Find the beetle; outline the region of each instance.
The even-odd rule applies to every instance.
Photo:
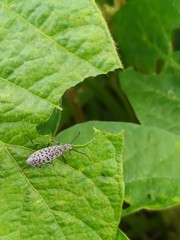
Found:
[[[63,152],[66,151],[74,151],[84,155],[90,159],[91,160],[89,156],[84,153],[79,151],[72,148],[72,142],[80,135],[80,131],[77,136],[68,144],[58,144],[54,146],[51,146],[40,149],[36,151],[29,156],[26,161],[27,166],[24,167],[22,171],[27,167],[29,166],[36,167],[41,167],[46,164],[48,163],[52,163],[54,159],[61,156],[64,158]]]

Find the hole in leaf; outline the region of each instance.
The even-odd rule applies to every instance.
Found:
[[[175,29],[172,33],[172,45],[173,51],[180,51],[180,29]]]
[[[125,209],[126,209],[132,205],[126,201],[123,201],[123,205],[122,208]]]
[[[152,198],[151,194],[148,193],[147,196],[147,198],[151,200]]]
[[[164,60],[160,59],[159,58],[156,62],[156,73],[159,74],[160,74],[160,73],[162,70],[164,66]]]

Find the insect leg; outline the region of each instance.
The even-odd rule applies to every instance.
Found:
[[[45,144],[45,142],[41,143],[36,143],[30,138],[29,137],[30,142],[36,147],[40,145],[46,145],[46,147],[48,147],[52,144],[46,142]],[[52,140],[52,142],[53,142],[53,141]]]
[[[29,137],[30,142],[35,146],[41,145],[37,143],[36,143],[30,138]]]
[[[26,165],[21,171],[23,172],[25,168],[26,168],[30,165]]]
[[[65,164],[66,164],[66,160],[64,155],[62,153],[61,157],[62,157]]]

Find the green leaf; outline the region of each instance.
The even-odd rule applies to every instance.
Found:
[[[106,73],[122,66],[117,54],[111,37],[106,24],[99,10],[93,1],[82,0],[76,1],[53,1],[49,0],[43,1],[38,0],[29,2],[28,0],[20,1],[16,0],[12,1],[0,0],[0,42],[0,118],[1,126],[0,139],[5,142],[14,143],[24,145],[27,141],[26,132],[28,132],[30,137],[37,138],[36,125],[47,121],[55,108],[59,108],[59,100],[64,91],[88,77]],[[22,118],[24,122],[22,125]]]
[[[140,70],[144,72],[154,72],[158,65],[163,65],[163,62],[166,61],[170,63],[174,62],[172,55],[172,31],[180,27],[179,4],[174,0],[139,0],[133,1],[127,1],[127,3],[121,7],[118,13],[113,17],[112,22],[113,33],[120,47],[120,50],[125,66],[129,66],[131,65]]]
[[[180,90],[179,86],[180,72],[180,64],[179,66],[179,70],[175,68],[170,68],[166,69],[158,75],[147,76],[129,69],[124,72],[120,75],[121,85],[127,96],[141,124],[146,125],[153,126],[167,130],[175,134],[180,134]]]
[[[122,231],[118,229],[117,234],[117,236],[116,240],[128,240],[129,239]]]
[[[1,220],[0,239],[85,239],[110,239],[115,238],[120,216],[123,194],[123,188],[122,171],[120,159],[120,153],[122,145],[122,137],[118,136],[111,137],[104,134],[97,134],[93,141],[81,150],[90,151],[89,155],[93,158],[97,145],[104,144],[110,149],[109,155],[105,156],[101,153],[94,166],[85,156],[79,156],[77,152],[66,158],[68,164],[71,158],[75,165],[65,164],[57,160],[54,165],[48,165],[41,169],[26,168],[22,174],[21,170],[26,159],[34,150],[29,140],[40,142],[50,141],[50,135],[39,135],[36,128],[40,124],[38,129],[41,133],[43,128],[49,129],[48,124],[59,118],[59,100],[65,91],[88,77],[106,73],[122,66],[117,54],[111,37],[106,24],[99,10],[93,1],[82,0],[78,1],[27,1],[9,1],[1,0],[0,5],[0,119],[0,172],[1,176],[0,209]],[[107,170],[107,156],[117,164]],[[97,167],[92,177],[89,169]],[[107,172],[105,176],[99,175],[101,170]],[[55,132],[56,126],[51,128],[51,133]],[[118,146],[114,145],[114,140]]]
[[[73,149],[77,149],[83,153],[87,154],[91,160],[85,156],[74,151],[65,153],[66,164],[60,159],[56,159],[53,164],[48,164],[40,168],[34,169],[30,167],[21,172],[19,165],[23,166],[25,160],[32,150],[18,146],[15,147],[7,144],[1,145],[0,158],[1,156],[1,196],[0,213],[2,222],[0,232],[1,239],[64,239],[69,240],[74,239],[78,240],[91,239],[97,240],[108,239],[115,239],[121,215],[122,204],[124,193],[124,188],[122,172],[122,165],[123,133],[117,134],[104,133],[96,131],[94,137],[90,142],[83,146],[73,146]],[[104,151],[105,147],[109,151]]]
[[[86,123],[80,124],[73,127],[68,130],[65,135],[61,132],[61,139],[64,139],[64,142],[67,142],[68,131],[75,136],[79,130],[81,133],[81,138],[77,139],[77,142],[81,143],[90,140],[93,133],[92,127],[95,127],[101,130],[116,133],[123,130],[125,131],[125,141],[124,164],[125,195],[125,199],[127,207],[123,211],[124,215],[143,208],[154,209],[162,209],[180,203],[180,177],[179,173],[180,165],[179,159],[180,153],[180,137],[163,130],[154,127],[142,126],[128,123],[104,122],[93,121]],[[106,148],[104,148],[104,152],[106,152]]]

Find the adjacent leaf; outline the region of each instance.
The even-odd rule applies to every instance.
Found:
[[[165,129],[175,134],[180,134],[180,90],[179,86],[180,72],[180,64],[179,67],[179,71],[175,68],[169,68],[158,75],[147,76],[140,73],[136,72],[131,69],[127,70],[120,75],[121,85],[127,96],[141,124],[159,127],[160,128]]]
[[[27,168],[22,173],[19,165],[23,166],[25,160],[32,151],[26,148],[16,146],[16,147],[6,144],[2,145],[0,153],[1,159],[1,196],[0,211],[2,224],[0,230],[1,239],[58,239],[69,240],[73,239],[80,240],[88,239],[90,240],[115,239],[118,226],[120,220],[124,190],[121,159],[123,146],[123,133],[114,135],[97,131],[91,142],[83,146],[74,146],[73,148],[85,153],[92,159],[91,161],[85,156],[74,151],[70,154],[69,152],[65,153],[66,164],[61,160],[56,159],[53,164],[48,164],[39,169]],[[104,147],[109,150],[104,152]]]
[[[0,42],[0,118],[1,126],[0,139],[5,142],[20,144],[24,144],[27,140],[23,133],[28,132],[31,137],[35,138],[37,134],[35,129],[36,125],[47,121],[54,108],[59,108],[59,100],[64,91],[81,81],[90,76],[106,73],[122,66],[115,50],[112,39],[109,33],[105,22],[103,19],[99,10],[93,1],[82,0],[76,1],[53,1],[49,0],[43,1],[38,0],[30,2],[26,0],[21,1],[15,0],[12,1],[0,0]],[[22,125],[22,119],[26,122]],[[16,137],[13,135],[22,135]]]
[[[172,133],[153,127],[143,126],[128,123],[104,122],[93,121],[86,123],[80,124],[73,127],[66,131],[65,135],[61,132],[61,138],[67,143],[68,130],[69,133],[75,135],[79,130],[81,133],[81,138],[77,139],[77,142],[81,143],[89,140],[93,133],[92,127],[95,127],[104,131],[108,131],[114,133],[124,130],[125,132],[125,142],[124,165],[125,195],[125,200],[127,203],[127,208],[123,210],[123,214],[127,214],[142,208],[156,209],[160,209],[180,203],[180,174],[179,176],[180,163],[179,159],[180,153],[180,138]],[[107,148],[104,146],[104,152],[108,152]]]
[[[174,0],[166,0],[168,1],[160,0],[131,0],[121,7],[118,13],[113,17],[112,22],[113,33],[120,46],[120,52],[123,57],[123,61],[126,66],[130,66],[131,65],[140,70],[144,72],[154,72],[156,68],[160,67],[157,65],[163,65],[163,62],[166,61],[170,63],[173,62],[172,51],[172,31],[180,27],[179,4]]]

